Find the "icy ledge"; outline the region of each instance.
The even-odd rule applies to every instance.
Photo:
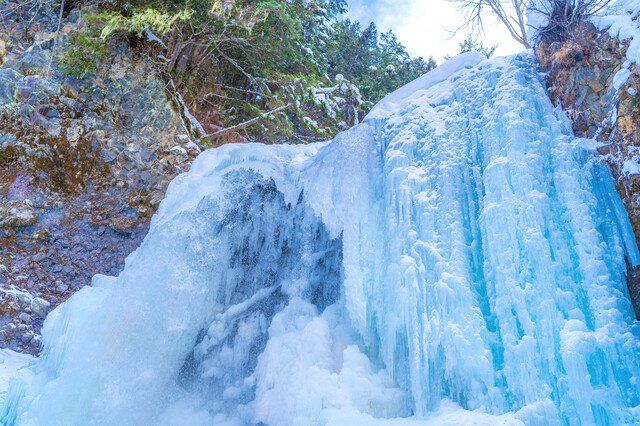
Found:
[[[307,146],[230,145],[202,153],[189,173],[174,179],[143,243],[128,259],[119,277],[96,276],[91,287],[85,288],[49,315],[44,327],[44,353],[31,368],[12,382],[2,419],[5,424],[274,424],[637,424],[639,420],[639,327],[633,316],[625,284],[627,265],[637,265],[640,258],[627,218],[607,169],[573,137],[565,119],[553,110],[528,55],[480,62],[471,54],[443,66],[384,100],[363,123],[326,144]]]

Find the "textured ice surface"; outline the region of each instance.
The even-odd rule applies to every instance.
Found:
[[[4,404],[5,398],[9,387],[10,379],[15,375],[17,371],[23,368],[34,359],[30,354],[19,353],[8,349],[0,349],[0,404]]]
[[[639,422],[639,330],[633,316],[625,282],[628,265],[638,265],[640,257],[625,213],[609,173],[583,140],[575,140],[564,117],[552,108],[528,55],[480,62],[468,54],[385,99],[363,123],[326,144],[306,146],[229,145],[202,153],[189,173],[174,179],[142,246],[127,259],[125,270],[117,277],[95,276],[93,285],[80,291],[48,316],[43,332],[45,351],[29,373],[13,381],[2,418],[6,424],[283,424],[627,424]]]

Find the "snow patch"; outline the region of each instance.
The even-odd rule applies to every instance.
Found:
[[[612,84],[615,91],[618,91],[627,81],[631,74],[631,73],[630,69],[624,68],[618,71],[614,76]]]
[[[625,161],[624,162],[622,166],[622,173],[624,174],[631,175],[640,174],[640,163],[635,159],[629,159]]]
[[[626,40],[630,41],[626,54],[628,60],[632,63],[640,63],[640,20],[638,15],[640,14],[640,3],[636,0],[618,0],[609,8],[603,16],[597,16],[592,18],[593,23],[601,30],[607,30],[611,36],[619,38],[621,41]]]
[[[468,52],[451,58],[441,65],[422,76],[389,94],[376,104],[369,113],[367,117],[374,118],[380,114],[387,114],[399,110],[410,101],[417,92],[425,90],[441,82],[446,80],[456,73],[464,69],[471,68],[486,59],[484,55],[478,52]]]

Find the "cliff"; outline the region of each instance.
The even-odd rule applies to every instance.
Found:
[[[55,10],[43,10],[35,23],[16,15],[4,16],[0,33],[0,338],[2,346],[34,353],[40,349],[39,331],[46,313],[89,282],[93,274],[117,274],[123,267],[125,257],[139,245],[168,183],[177,174],[187,170],[190,161],[201,151],[187,130],[163,82],[148,63],[136,59],[128,45],[120,41],[109,47],[119,54],[109,56],[92,78],[74,78],[51,63],[52,51],[59,55],[69,34],[82,31],[85,22],[77,10],[67,16],[58,41],[55,36],[57,21]]]

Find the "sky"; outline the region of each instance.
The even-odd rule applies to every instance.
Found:
[[[452,37],[451,31],[459,27],[462,21],[462,14],[457,10],[455,5],[445,0],[348,0],[349,6],[348,17],[362,22],[366,24],[373,21],[381,31],[392,30],[413,56],[434,57],[438,62],[442,62],[443,57],[448,54],[453,55],[458,53],[459,49],[458,43],[467,35],[464,30]],[[506,29],[491,17],[486,17],[484,25],[484,34],[480,34],[481,41],[488,46],[497,45],[496,55],[506,55],[518,52],[523,48],[509,34]]]

